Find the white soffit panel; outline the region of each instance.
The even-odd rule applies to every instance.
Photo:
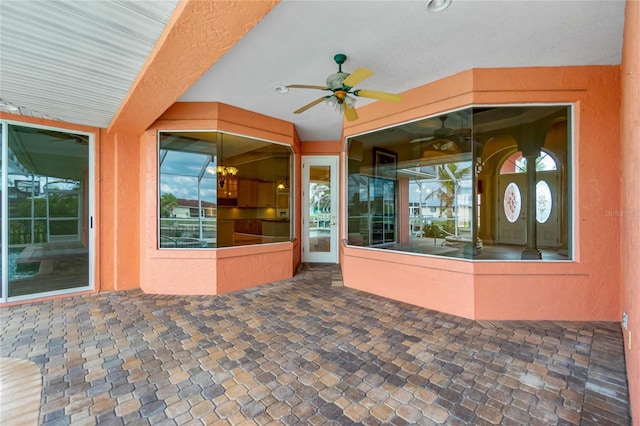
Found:
[[[27,1],[0,1],[0,99],[24,110],[37,112],[37,116],[44,116],[62,121],[106,128],[125,97],[177,5],[177,0],[145,1]]]

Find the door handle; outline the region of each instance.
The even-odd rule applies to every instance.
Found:
[[[334,226],[337,224],[334,222],[332,222],[331,225]]]

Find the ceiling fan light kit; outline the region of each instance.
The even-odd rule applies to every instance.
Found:
[[[353,87],[372,75],[373,71],[367,68],[358,68],[352,73],[347,73],[342,71],[342,65],[347,59],[346,55],[342,54],[335,54],[334,60],[338,66],[338,71],[328,76],[326,80],[326,86],[295,84],[284,86],[278,86],[274,89],[280,93],[285,93],[291,88],[300,88],[322,90],[333,92],[329,95],[323,96],[296,110],[293,114],[299,114],[316,105],[324,101],[330,106],[334,107],[340,112],[344,114],[347,121],[352,121],[357,120],[358,116],[354,107],[356,102],[356,97],[361,97],[392,102],[400,102],[401,96],[396,94],[371,90],[353,90]]]

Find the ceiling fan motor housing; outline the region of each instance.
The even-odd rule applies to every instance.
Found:
[[[326,80],[327,87],[333,90],[338,90],[343,88],[343,81],[351,74],[342,72],[338,72],[328,76]]]
[[[343,88],[343,81],[351,74],[342,72],[342,65],[347,59],[346,55],[342,54],[337,54],[334,56],[334,60],[338,66],[338,72],[330,75],[327,77],[326,82],[328,88],[335,91]]]

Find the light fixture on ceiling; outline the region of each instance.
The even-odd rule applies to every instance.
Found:
[[[290,89],[286,86],[280,85],[275,87],[275,91],[279,93],[287,93],[289,90]]]
[[[334,94],[326,98],[325,102],[330,106],[335,108],[338,112],[342,113],[343,109],[342,104],[344,103],[348,109],[353,109],[357,100],[353,97],[348,95],[346,91],[335,91]]]
[[[451,4],[452,0],[429,0],[425,6],[427,10],[434,13],[443,11],[444,10],[448,8]]]
[[[238,168],[231,166],[224,166],[223,145],[223,134],[221,134],[221,144],[220,159],[219,163],[216,168],[216,171],[220,188],[224,188],[225,183],[230,179],[234,179],[238,172]]]
[[[401,102],[401,95],[373,90],[359,89],[354,89],[355,86],[367,78],[373,75],[373,71],[367,68],[358,68],[352,73],[347,73],[342,71],[342,65],[347,59],[346,55],[342,54],[335,54],[334,60],[338,66],[338,72],[328,76],[326,80],[326,86],[301,84],[294,84],[288,85],[283,88],[277,86],[276,90],[283,93],[285,89],[295,88],[320,90],[332,92],[323,96],[294,111],[294,114],[299,114],[325,101],[329,105],[333,107],[338,111],[344,114],[346,121],[354,121],[358,119],[358,115],[354,107],[355,103],[357,97],[361,97],[392,102]]]

